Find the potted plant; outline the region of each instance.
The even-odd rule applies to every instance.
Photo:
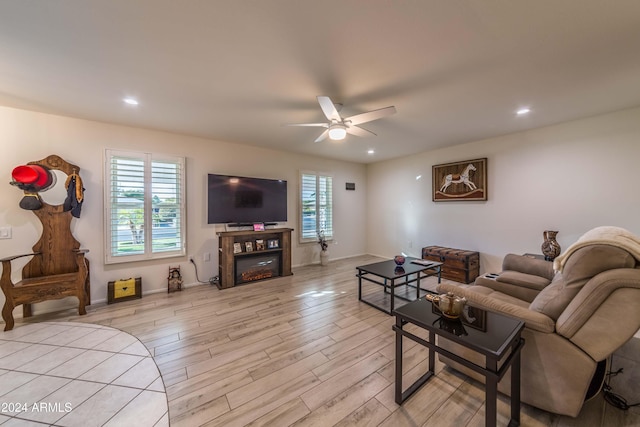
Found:
[[[320,263],[324,266],[328,264],[329,255],[328,250],[328,243],[325,237],[324,232],[325,231],[320,231],[318,234],[318,242],[321,248],[320,257]]]

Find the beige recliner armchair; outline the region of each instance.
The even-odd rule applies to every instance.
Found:
[[[555,274],[550,283],[536,292],[534,298],[530,299],[534,285],[510,283],[506,280],[481,278],[473,285],[440,284],[439,292],[451,291],[458,295],[467,297],[468,303],[524,320],[526,325],[522,335],[526,342],[522,350],[521,377],[521,397],[523,402],[550,412],[574,417],[578,415],[585,400],[596,394],[601,388],[608,358],[640,329],[640,268],[638,251],[609,244],[595,244],[601,240],[591,238],[592,245],[581,238],[562,259],[562,271]],[[552,263],[542,264],[526,257],[509,256],[511,260],[508,266],[520,265],[526,274],[540,277],[538,268],[550,267]],[[441,345],[482,365],[484,361],[478,355],[443,339]],[[448,359],[442,359],[449,365],[476,379],[482,379],[471,371]],[[510,386],[508,373],[499,384],[500,391],[509,395]],[[526,277],[516,274],[521,280]]]

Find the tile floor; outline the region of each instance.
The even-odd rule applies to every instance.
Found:
[[[163,381],[155,362],[144,345],[132,335],[107,326],[61,322],[46,322],[19,326],[0,335],[0,426],[129,426],[133,425],[156,427],[169,426],[167,398]]]

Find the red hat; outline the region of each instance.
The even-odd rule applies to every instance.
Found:
[[[43,191],[47,189],[55,182],[53,175],[46,167],[35,164],[29,164],[27,165],[22,165],[18,166],[12,171],[12,175],[14,182],[13,184],[25,190],[34,191]]]

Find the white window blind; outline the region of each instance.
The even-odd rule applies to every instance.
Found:
[[[185,166],[184,158],[176,157],[166,157],[148,153],[123,152],[106,150],[105,183],[105,202],[106,218],[105,225],[106,263],[126,262],[156,258],[185,255],[185,209],[184,190]]]
[[[301,214],[300,241],[305,242],[317,241],[318,237],[318,233],[323,232],[326,239],[332,239],[333,235],[332,191],[332,177],[312,172],[301,172],[301,203],[300,210]]]

